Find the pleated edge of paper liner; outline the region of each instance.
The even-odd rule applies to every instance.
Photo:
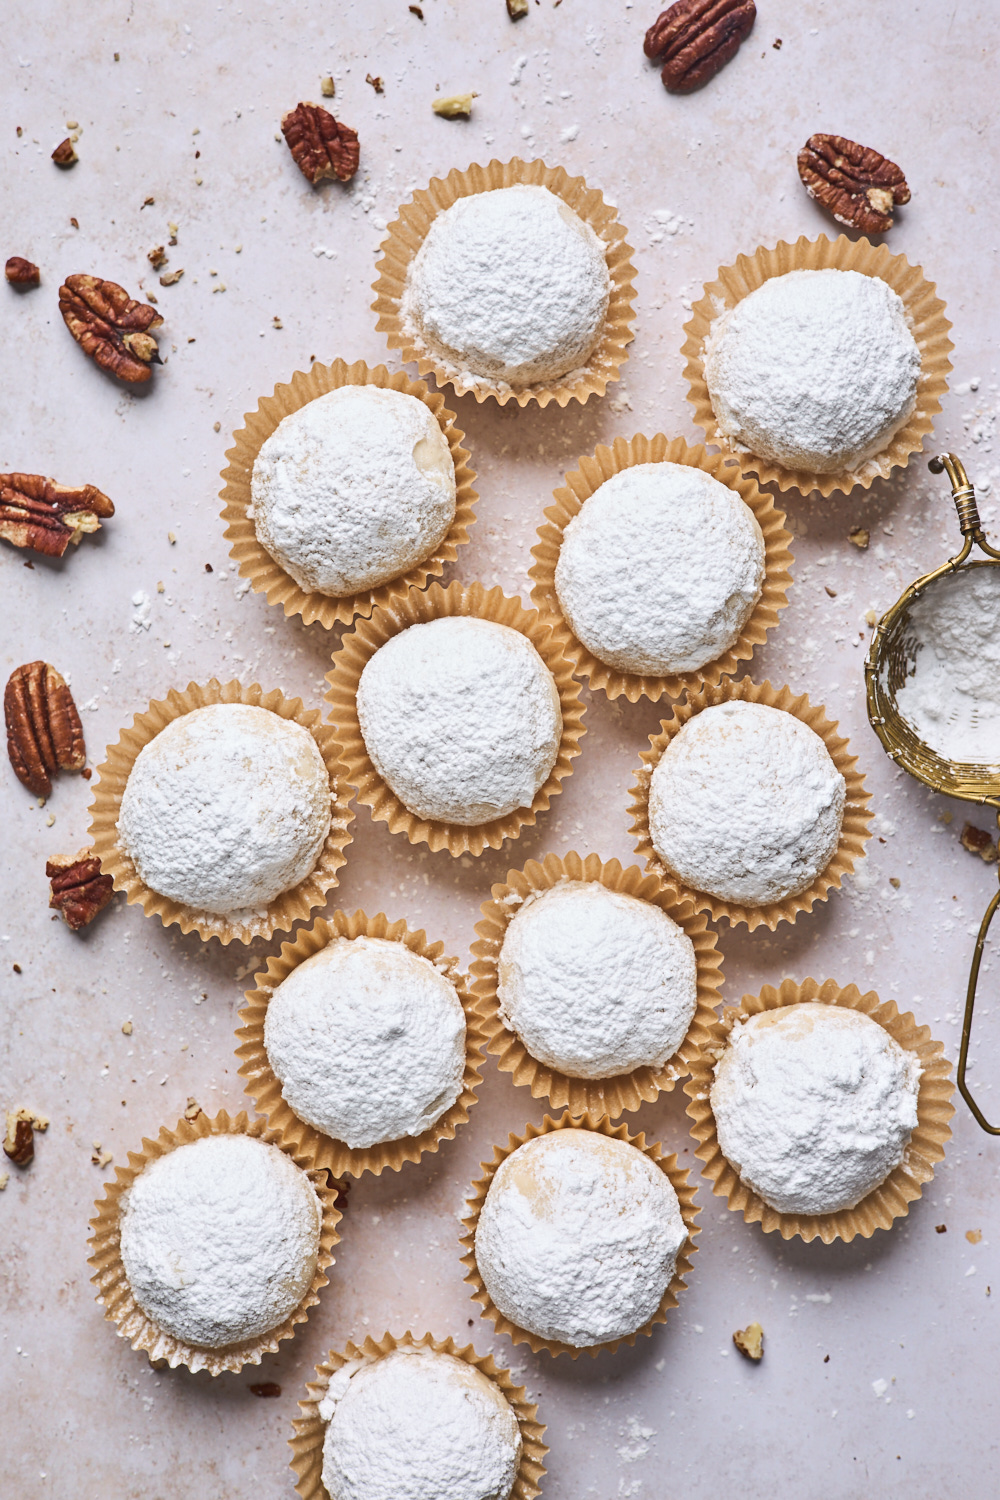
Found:
[[[351,914],[339,910],[296,932],[294,941],[283,943],[279,955],[270,956],[264,969],[254,975],[254,988],[245,992],[247,1005],[238,1013],[245,1024],[234,1033],[242,1042],[236,1049],[245,1090],[284,1146],[337,1177],[348,1175],[358,1179],[368,1171],[377,1177],[385,1169],[398,1172],[406,1162],[418,1162],[423,1155],[437,1151],[442,1141],[453,1139],[477,1100],[486,1034],[472,996],[454,958],[443,958],[443,942],[428,942],[424,929],[412,930],[403,919],[391,922],[382,911],[370,919],[360,908]],[[466,1057],[462,1089],[454,1104],[430,1127],[415,1137],[406,1137],[365,1148],[353,1148],[328,1136],[296,1116],[284,1098],[263,1043],[266,1012],[274,991],[298,966],[338,938],[354,939],[361,936],[399,942],[426,960],[454,986],[466,1018]]]
[[[93,853],[100,859],[103,873],[112,875],[115,890],[125,891],[128,904],[140,904],[146,916],[158,916],[165,928],[176,923],[185,935],[194,931],[206,942],[215,937],[224,946],[235,940],[246,944],[256,937],[270,938],[275,931],[287,931],[326,903],[328,892],[339,884],[337,872],[346,860],[345,848],[353,841],[350,826],[355,816],[343,789],[349,786],[348,771],[335,730],[322,722],[322,710],[306,710],[300,698],[286,698],[280,690],[265,691],[257,682],[245,688],[237,679],[222,685],[214,678],[204,685],[190,682],[185,690],[170,689],[165,699],[150,701],[147,709],[135,715],[131,727],[123,727],[117,744],[107,746],[90,808]],[[168,899],[145,885],[118,837],[117,824],[126,783],[138,754],[170,722],[204,706],[234,703],[258,706],[299,724],[311,732],[329,773],[332,799],[331,826],[315,867],[304,880],[269,904],[264,915],[233,923]]]
[[[703,445],[690,445],[682,438],[669,439],[659,432],[651,438],[639,433],[629,439],[619,436],[608,446],[601,443],[593,454],[578,459],[576,470],[565,473],[563,485],[552,493],[556,504],[545,509],[546,523],[537,528],[538,543],[530,550],[536,560],[527,575],[533,580],[531,599],[536,608],[555,621],[565,654],[572,659],[576,673],[586,678],[591,688],[603,690],[610,700],[624,695],[630,702],[680,697],[686,689],[715,684],[738,669],[739,662],[751,660],[755,646],[764,644],[768,631],[779,625],[779,611],[787,607],[793,557],[789,547],[793,537],[785,526],[785,514],[775,507],[771,494],[761,490],[753,478],[736,470],[722,454],[710,454]],[[765,569],[761,595],[733,645],[716,659],[691,672],[658,676],[624,672],[600,660],[577,638],[565,617],[555,586],[555,574],[566,528],[604,481],[636,465],[662,462],[679,464],[703,471],[739,495],[757,519],[764,541]]]
[[[943,1045],[932,1038],[929,1027],[918,1026],[911,1012],[900,1013],[894,1001],[882,1002],[874,990],[863,994],[855,984],[843,988],[830,979],[821,983],[809,977],[800,983],[786,977],[777,988],[765,985],[759,995],[745,995],[738,1007],[727,1007],[713,1028],[711,1043],[696,1060],[684,1089],[690,1100],[687,1109],[697,1146],[695,1154],[704,1164],[701,1175],[711,1182],[713,1194],[726,1198],[730,1211],[741,1212],[747,1224],[759,1222],[765,1234],[777,1230],[785,1240],[798,1236],[807,1242],[817,1237],[828,1244],[838,1238],[850,1243],[857,1235],[867,1239],[878,1229],[889,1229],[896,1218],[907,1215],[910,1203],[922,1196],[923,1185],[934,1177],[934,1163],[941,1161],[952,1132],[947,1123],[956,1112],[950,1101],[955,1091]],[[901,1163],[854,1208],[829,1214],[803,1215],[779,1213],[743,1183],[720,1149],[709,1093],[716,1065],[736,1020],[769,1010],[813,1000],[859,1011],[873,1018],[901,1046],[919,1056],[923,1068],[918,1095],[918,1121]]]
[[[225,1371],[236,1373],[247,1364],[259,1364],[263,1355],[277,1350],[281,1340],[293,1337],[297,1325],[307,1320],[309,1309],[318,1302],[320,1289],[329,1283],[325,1272],[334,1261],[333,1248],[340,1240],[336,1227],[342,1216],[337,1206],[338,1189],[327,1186],[309,1162],[284,1147],[262,1118],[251,1121],[245,1111],[232,1118],[224,1109],[212,1118],[201,1112],[193,1121],[182,1117],[173,1129],[163,1125],[154,1141],[143,1136],[141,1152],[128,1152],[128,1167],[115,1167],[115,1181],[104,1183],[104,1197],[95,1202],[96,1215],[91,1221],[89,1264],[96,1268],[91,1280],[98,1288],[96,1299],[104,1308],[105,1318],[115,1323],[118,1335],[128,1340],[135,1351],[144,1351],[153,1365],[164,1362],[171,1368],[183,1365],[192,1371],[206,1370],[214,1377]],[[252,1340],[219,1350],[194,1346],[165,1332],[140,1308],[131,1292],[120,1251],[120,1200],[148,1164],[182,1146],[211,1136],[243,1134],[277,1146],[309,1176],[322,1208],[322,1221],[316,1270],[309,1290],[298,1306],[278,1327]]]
[[[679,902],[655,875],[644,875],[635,864],[625,869],[615,858],[604,863],[595,853],[582,857],[574,850],[562,857],[550,852],[541,862],[532,858],[521,870],[508,870],[506,883],[491,886],[491,899],[481,904],[482,919],[476,926],[477,939],[472,945],[472,989],[488,1040],[487,1051],[498,1058],[498,1070],[513,1075],[514,1086],[529,1086],[533,1098],[546,1098],[554,1109],[567,1109],[571,1115],[615,1119],[670,1090],[690,1071],[691,1063],[706,1043],[715,1022],[723,980],[722,961],[714,931],[703,914],[695,912],[690,902]],[[519,1036],[506,1026],[499,1013],[497,964],[507,928],[513,917],[534,894],[556,887],[563,881],[597,882],[609,890],[649,902],[665,912],[693,942],[697,968],[697,998],[695,1011],[681,1046],[661,1068],[641,1066],[625,1074],[595,1080],[571,1077],[533,1058]]]
[[[562,408],[571,400],[586,402],[591,395],[603,396],[609,383],[619,380],[633,334],[636,271],[625,227],[619,220],[617,207],[607,203],[599,190],[588,187],[583,177],[571,177],[562,166],[552,168],[539,158],[528,162],[516,157],[505,163],[492,159],[486,167],[474,163],[464,170],[455,168],[443,178],[432,178],[426,188],[415,190],[410,201],[399,206],[398,217],[388,225],[372,289],[377,295],[370,308],[378,314],[376,329],[386,335],[389,348],[400,350],[403,363],[416,363],[422,376],[433,372],[438,385],[450,384],[458,395],[472,394],[479,403],[493,398],[502,406],[514,400],[521,409],[534,400],[541,408],[554,401]],[[542,186],[564,201],[592,228],[605,247],[611,286],[602,336],[583,367],[551,382],[543,381],[519,388],[490,383],[484,376],[466,384],[458,369],[444,365],[404,328],[401,308],[410,264],[425,238],[433,219],[461,198],[516,185]]]
[[[387,1332],[378,1342],[369,1334],[360,1346],[349,1340],[343,1352],[330,1351],[325,1361],[315,1367],[317,1380],[306,1383],[307,1399],[297,1402],[304,1416],[293,1419],[294,1436],[288,1440],[294,1454],[290,1465],[296,1476],[295,1489],[303,1500],[330,1500],[322,1481],[323,1449],[326,1427],[317,1410],[326,1394],[331,1376],[348,1363],[360,1360],[371,1363],[401,1348],[428,1348],[437,1353],[448,1354],[477,1369],[498,1387],[513,1411],[521,1433],[522,1451],[518,1470],[510,1495],[512,1500],[534,1500],[541,1492],[540,1482],[546,1472],[543,1461],[550,1450],[543,1440],[546,1426],[538,1421],[538,1405],[528,1400],[526,1387],[515,1385],[509,1370],[498,1365],[492,1355],[478,1355],[471,1343],[462,1347],[450,1336],[440,1341],[428,1333],[417,1339],[409,1330],[398,1338]]]
[[[696,1189],[675,1153],[664,1153],[659,1142],[646,1143],[645,1133],[631,1134],[624,1122],[616,1125],[605,1117],[572,1116],[568,1110],[557,1119],[547,1114],[541,1125],[527,1124],[523,1135],[509,1134],[507,1146],[494,1145],[494,1161],[480,1163],[484,1175],[472,1183],[473,1194],[465,1200],[470,1211],[461,1219],[464,1229],[459,1242],[467,1248],[461,1263],[468,1268],[464,1280],[473,1287],[472,1298],[482,1306],[481,1316],[493,1322],[497,1333],[510,1337],[513,1344],[527,1343],[534,1354],[542,1350],[554,1357],[566,1353],[574,1360],[583,1353],[596,1357],[603,1350],[613,1354],[622,1344],[633,1345],[638,1337],[650,1335],[654,1326],[665,1321],[668,1311],[678,1305],[678,1294],[687,1287],[685,1279],[692,1269],[692,1255],[698,1251],[693,1239],[701,1230],[695,1223],[700,1211],[696,1203]],[[509,1321],[495,1306],[480,1275],[475,1256],[475,1238],[481,1210],[499,1165],[521,1146],[538,1137],[566,1128],[586,1129],[633,1145],[664,1171],[676,1193],[687,1236],[677,1256],[675,1270],[654,1316],[631,1335],[590,1346],[579,1347],[541,1338]]]
[[[945,303],[936,296],[936,285],[926,280],[921,266],[912,266],[902,254],[893,255],[885,244],[875,246],[865,239],[853,241],[842,234],[832,241],[825,234],[811,240],[803,234],[794,244],[781,240],[774,248],[758,247],[751,255],[740,254],[733,265],[720,267],[715,280],[705,285],[703,298],[693,304],[680,353],[686,357],[684,376],[688,383],[687,398],[695,409],[693,421],[704,431],[706,441],[722,448],[729,462],[784,491],[793,488],[805,495],[816,489],[825,498],[836,492],[848,493],[858,486],[868,489],[877,477],[887,478],[894,469],[906,466],[913,453],[919,452],[939,410],[952,366],[949,355],[955,346],[948,335],[952,325],[944,315]],[[884,280],[901,298],[922,360],[914,409],[883,450],[856,470],[825,474],[788,470],[739,447],[719,432],[704,373],[705,343],[715,319],[769,279],[795,270],[850,269]]]
[[[225,486],[220,495],[226,538],[231,542],[230,555],[254,591],[265,596],[269,604],[282,607],[287,617],[299,615],[307,626],[317,621],[326,629],[352,622],[356,615],[370,616],[373,608],[390,606],[411,587],[423,588],[430,577],[441,575],[446,564],[456,561],[459,547],[469,543],[469,530],[476,518],[476,472],[469,466],[470,452],[461,445],[465,435],[457,426],[456,414],[446,408],[444,395],[429,390],[425,382],[413,382],[403,372],[390,373],[384,364],[371,368],[362,359],[349,365],[339,358],[327,366],[316,362],[308,372],[296,371],[288,382],[276,384],[270,396],[261,396],[255,411],[244,414],[244,426],[233,432],[233,447],[227,450],[228,465],[220,474]],[[284,418],[335,388],[369,385],[401,392],[419,400],[430,409],[448,443],[455,471],[456,511],[444,538],[430,555],[395,578],[370,589],[339,597],[305,591],[259,541],[251,514],[253,468],[261,447]]]
[[[446,588],[436,582],[425,591],[412,590],[389,611],[375,610],[370,620],[357,620],[333,656],[333,670],[326,675],[331,688],[326,695],[351,784],[356,790],[358,803],[369,807],[373,820],[386,823],[392,833],[405,832],[411,844],[426,843],[434,853],[444,848],[456,858],[466,853],[475,856],[517,837],[524,826],[533,826],[572,773],[572,761],[580,752],[585,709],[572,666],[551,626],[537,611],[523,608],[520,598],[505,595],[499,585],[488,589],[481,583],[454,583]],[[556,763],[528,808],[521,808],[487,823],[467,826],[420,818],[405,807],[377,772],[367,752],[357,714],[356,693],[365,664],[386,641],[414,624],[455,616],[471,616],[510,626],[530,640],[553,676],[560,701],[563,727]]]
[[[840,889],[844,876],[852,873],[871,836],[871,794],[864,790],[864,776],[857,768],[857,757],[849,754],[849,740],[837,734],[838,723],[827,718],[824,705],[812,705],[806,694],[795,696],[786,684],[776,688],[768,681],[758,685],[746,677],[737,680],[727,679],[673,705],[672,718],[661,721],[661,733],[649,735],[651,749],[641,752],[642,765],[636,770],[629,813],[633,815],[630,830],[636,837],[635,852],[645,859],[647,871],[656,875],[683,900],[691,901],[697,911],[706,911],[716,923],[724,916],[732,927],[745,923],[751,932],[763,924],[773,932],[781,921],[794,922],[801,911],[810,911],[815,903],[826,899],[831,889]],[[824,869],[804,891],[780,901],[754,906],[726,901],[688,887],[668,871],[653,848],[649,827],[648,800],[651,775],[673,737],[689,719],[705,708],[729,701],[758,702],[790,713],[818,734],[846,784],[846,798],[838,848]]]

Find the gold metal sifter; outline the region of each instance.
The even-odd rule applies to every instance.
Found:
[[[922,742],[897,709],[897,694],[914,668],[918,645],[909,614],[911,605],[948,574],[1000,566],[1000,552],[986,541],[979,517],[974,490],[958,457],[945,453],[928,461],[932,473],[947,471],[964,541],[956,556],[911,584],[875,626],[865,666],[868,717],[889,758],[933,790],[996,809],[1000,827],[1000,766],[944,760]],[[1000,1127],[988,1123],[966,1083],[967,1060],[977,985],[986,936],[1000,902],[1000,888],[987,908],[979,929],[969,975],[957,1075],[958,1088],[980,1126],[991,1134],[1000,1135]],[[969,560],[974,545],[986,555],[984,559]]]

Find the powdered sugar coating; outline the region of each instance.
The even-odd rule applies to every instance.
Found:
[[[358,716],[367,751],[380,775],[408,810],[418,816],[468,826],[484,823],[530,805],[556,763],[563,721],[555,681],[533,644],[516,629],[474,617],[446,617],[411,626],[385,643],[369,660],[362,673],[357,694]]]
[[[425,1348],[401,1348],[373,1361],[353,1362],[334,1373],[319,1412],[329,1423],[324,1439],[322,1480],[330,1500],[455,1500],[507,1500],[516,1479],[522,1448],[519,1423],[506,1399],[494,1382],[463,1360]]]
[[[846,784],[819,735],[792,714],[761,704],[735,701],[708,707],[689,719],[670,742],[652,774],[648,799],[651,843],[667,870],[690,887],[728,901],[761,906],[803,892],[826,867],[838,846],[846,798]]]
[[[921,1070],[917,1056],[901,1047],[882,1026],[863,1013],[814,1001],[762,1012],[734,1025],[709,1092],[721,1149],[743,1181],[779,1213],[821,1214],[853,1208],[882,1182],[902,1160],[917,1119],[917,1100]]]
[[[332,390],[285,417],[260,449],[252,474],[253,519],[259,541],[302,589],[336,597],[375,587],[403,573],[435,552],[454,519],[456,504],[455,471],[448,443],[430,408],[409,393],[367,386],[346,386]]]
[[[147,1165],[128,1191],[121,1220],[121,1257],[133,1296],[150,1319],[170,1335],[201,1348],[220,1348],[257,1338],[282,1324],[306,1296],[316,1271],[322,1219],[321,1206],[308,1176],[277,1147],[245,1135],[218,1135],[188,1143]]]
[[[531,898],[518,910],[507,929],[498,961],[498,997],[501,1020],[522,1039],[531,1056],[571,1077],[593,1079],[611,1077],[644,1066],[660,1068],[682,1044],[698,1002],[696,963],[692,941],[660,907],[592,882],[564,882]]]
[[[264,1045],[286,1102],[296,1115],[319,1130],[355,1149],[421,1134],[450,1109],[462,1090],[466,1045],[466,1017],[454,986],[430,961],[399,942],[361,936],[354,939],[338,938],[293,970],[275,990],[266,1011]]]
[[[146,885],[161,895],[202,912],[235,918],[248,911],[258,911],[302,880],[313,870],[330,828],[332,799],[328,772],[314,738],[305,727],[263,708],[241,704],[212,704],[173,719],[138,753],[124,789],[117,828],[122,842]]]
[[[535,1138],[515,1150],[498,1168],[482,1208],[475,1240],[476,1261],[487,1290],[498,1310],[516,1325],[542,1338],[585,1347],[634,1334],[653,1317],[673,1276],[678,1255],[687,1237],[676,1193],[663,1171],[635,1146],[585,1129],[566,1129]]]
[[[612,476],[600,486],[566,527],[555,572],[555,585],[564,616],[578,639],[601,661],[624,672],[662,674],[697,670],[733,646],[761,595],[764,573],[764,541],[754,514],[738,495],[707,473],[685,465],[663,462],[637,465]]]
[[[542,187],[518,185],[463,197],[437,215],[410,266],[401,309],[404,330],[418,347],[424,347],[466,385],[474,385],[477,378],[515,388],[557,378],[585,365],[601,334],[609,303],[610,281],[605,248],[591,227],[557,196]]]
[[[715,321],[706,340],[705,377],[720,432],[736,446],[787,468],[825,473],[857,468],[886,447],[914,409],[921,354],[907,324],[903,301],[884,280],[857,272],[826,269],[795,271],[769,279]]]

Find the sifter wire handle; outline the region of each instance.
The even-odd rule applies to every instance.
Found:
[[[989,1123],[974,1099],[966,1081],[967,1062],[978,979],[985,941],[992,921],[1000,903],[1000,888],[986,910],[979,929],[969,975],[957,1073],[958,1088],[973,1115],[983,1130],[993,1135],[1000,1135],[1000,1127]]]

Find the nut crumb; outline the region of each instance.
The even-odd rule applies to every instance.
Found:
[[[40,283],[40,273],[37,265],[21,256],[11,256],[5,263],[5,277],[9,284],[26,288],[37,287]]]
[[[0,1192],[5,1190],[9,1181],[9,1174],[5,1172],[0,1175]]]
[[[998,849],[989,833],[967,822],[963,827],[960,837],[960,843],[968,852],[979,855],[987,864],[998,862]]]
[[[274,1382],[269,1381],[265,1382],[254,1383],[249,1386],[250,1392],[257,1397],[268,1398],[280,1397],[281,1393],[281,1386]]]
[[[335,97],[335,84],[332,76],[321,77],[321,96],[331,98]]]
[[[105,1152],[102,1147],[102,1143],[94,1140],[91,1158],[92,1163],[102,1168],[112,1162],[114,1154],[109,1151]]]
[[[422,8],[418,5],[412,4],[408,6],[410,13],[415,15],[419,20],[424,21],[424,14]]]
[[[15,1110],[6,1111],[6,1130],[3,1145],[4,1154],[18,1167],[28,1167],[34,1158],[34,1131],[44,1132],[48,1128],[49,1121],[47,1117],[36,1114],[22,1107]]]
[[[837,591],[832,588],[828,585],[825,585],[825,591],[830,598],[834,598],[837,597]]]
[[[221,423],[217,420],[213,425],[213,431],[217,433],[221,431]]]
[[[870,542],[870,533],[868,529],[861,527],[856,527],[849,532],[849,541],[861,550],[867,549]]]
[[[147,258],[154,269],[158,270],[166,263],[167,257],[164,245],[159,245],[150,250],[147,254]]]
[[[193,1096],[189,1096],[187,1102],[184,1112],[184,1118],[188,1120],[194,1120],[202,1113],[202,1109],[200,1105]]]
[[[947,1226],[943,1223],[935,1226],[935,1232],[938,1234],[943,1234],[947,1232]]]
[[[71,140],[68,136],[60,143],[56,147],[51,154],[51,160],[61,168],[69,168],[79,160]]]
[[[449,118],[470,118],[472,111],[472,100],[479,96],[473,92],[465,94],[459,94],[433,100],[432,109],[435,114]]]
[[[182,267],[158,277],[160,286],[168,287],[174,285],[183,277],[185,273]]]
[[[753,1361],[761,1361],[763,1354],[763,1340],[764,1336],[762,1326],[756,1322],[752,1322],[747,1328],[733,1332],[733,1341],[738,1350],[746,1357]]]
[[[866,625],[873,628],[877,622],[877,612],[873,609],[868,609],[865,613],[864,618]]]
[[[777,38],[772,44],[772,48],[775,50],[781,50],[783,43],[781,38]]]
[[[891,886],[895,889],[900,889],[901,883],[899,878],[895,877],[889,877],[889,882]]]
[[[529,0],[506,0],[506,6],[508,14],[511,20],[517,20],[528,14],[529,6]]]
[[[372,86],[376,93],[380,94],[384,93],[383,81],[380,75],[372,76],[369,72],[366,76],[365,81]]]
[[[176,544],[176,534],[172,531],[168,531],[167,535],[169,544],[172,545]]]
[[[172,246],[177,244],[177,240],[179,227],[177,223],[168,222],[169,239],[167,243]]]
[[[965,1237],[970,1244],[978,1244],[983,1240],[982,1231],[974,1229],[967,1231]]]
[[[121,1030],[124,1035],[128,1036],[133,1034],[133,1024],[131,1020],[127,1020],[122,1023]]]

